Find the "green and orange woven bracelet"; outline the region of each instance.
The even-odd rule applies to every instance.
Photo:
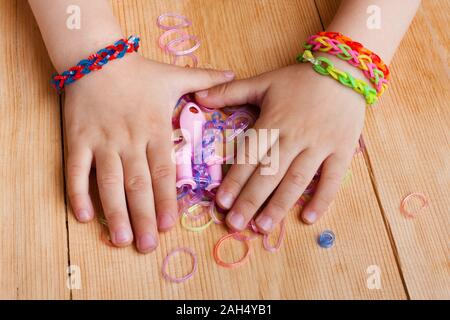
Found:
[[[369,50],[359,43],[337,32],[319,32],[318,34],[310,36],[304,44],[305,51],[296,57],[298,62],[309,62],[313,64],[313,69],[321,75],[328,75],[348,87],[363,95],[369,105],[376,103],[378,97],[382,95],[387,88],[390,74],[389,70],[387,66],[378,55]],[[315,58],[313,53],[318,51],[323,52],[336,56],[361,70],[365,76],[369,79],[373,86],[360,79],[355,78],[347,72],[342,71],[336,68],[330,60],[324,57]]]

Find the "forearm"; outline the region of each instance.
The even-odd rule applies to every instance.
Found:
[[[65,70],[84,58],[104,47],[113,43],[123,37],[121,30],[113,14],[108,1],[102,0],[29,0],[30,5],[40,28],[45,43],[50,57],[56,69],[60,72]],[[66,24],[68,16],[67,9],[70,5],[75,5],[80,8],[81,16],[81,24],[80,29],[69,29]]]
[[[391,60],[404,35],[413,19],[420,4],[420,0],[343,0],[341,5],[332,22],[326,30],[339,32],[362,44],[369,49],[376,53],[388,64]],[[380,29],[369,29],[367,25],[367,20],[369,16],[366,9],[373,4],[380,8],[380,19],[381,17]]]

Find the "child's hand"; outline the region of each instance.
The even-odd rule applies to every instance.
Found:
[[[302,212],[302,219],[308,223],[314,223],[326,211],[336,194],[350,162],[363,126],[365,110],[364,98],[351,90],[344,87],[332,79],[321,76],[315,73],[309,64],[288,67],[249,79],[236,81],[197,93],[197,100],[206,106],[217,108],[244,104],[248,103],[260,106],[262,112],[254,128],[279,129],[279,169],[275,175],[261,175],[257,166],[248,163],[248,155],[246,151],[246,164],[236,164],[230,169],[217,193],[217,203],[226,209],[231,209],[227,217],[227,224],[235,230],[243,230],[255,214],[275,189],[274,194],[256,220],[258,228],[264,232],[270,232],[285,216],[302,194],[323,162],[319,185],[312,199]]]
[[[138,250],[142,252],[148,252],[155,248],[158,242],[157,229],[166,230],[174,225],[177,215],[175,179],[175,165],[171,158],[172,145],[171,140],[172,127],[171,122],[172,111],[177,101],[183,94],[204,89],[232,80],[235,75],[231,72],[224,72],[176,67],[147,60],[135,53],[121,60],[112,62],[99,71],[91,74],[67,87],[65,105],[65,127],[68,146],[67,174],[68,182],[68,193],[73,210],[79,221],[86,222],[93,218],[93,208],[89,194],[88,180],[92,162],[95,162],[100,197],[109,228],[112,242],[119,247],[131,244],[133,237],[132,224]]]

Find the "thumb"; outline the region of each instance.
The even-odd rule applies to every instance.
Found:
[[[211,69],[206,69],[191,68],[187,69],[184,69],[184,79],[186,80],[183,84],[183,93],[187,93],[194,92],[206,89],[231,81],[235,78],[235,73],[232,71],[219,71]]]
[[[196,100],[201,104],[210,108],[219,108],[227,106],[233,106],[247,104],[260,105],[263,96],[269,85],[263,81],[261,77],[248,78],[250,79],[239,80],[219,85],[210,89],[196,92]]]

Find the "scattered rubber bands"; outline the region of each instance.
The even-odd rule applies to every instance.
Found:
[[[246,249],[247,249],[243,257],[237,261],[231,263],[223,261],[221,257],[220,256],[220,249],[223,243],[227,240],[231,238],[236,240],[233,233],[231,233],[226,235],[219,239],[214,248],[213,253],[214,258],[217,264],[223,267],[228,268],[234,268],[239,266],[243,264],[249,257],[251,251],[251,247],[249,242],[247,241],[240,241],[242,242],[246,245]]]
[[[193,276],[197,270],[198,268],[198,264],[197,257],[193,250],[183,247],[184,248],[179,248],[175,249],[167,255],[164,259],[162,266],[162,273],[164,278],[169,281],[177,283],[181,283],[187,280]],[[189,254],[192,258],[192,265],[193,263],[192,269],[189,273],[181,277],[176,278],[170,275],[169,275],[167,270],[169,261],[171,257],[178,253],[180,253],[183,252]]]
[[[403,215],[409,218],[413,218],[422,210],[428,206],[428,200],[426,196],[422,193],[418,192],[414,192],[409,194],[402,199],[400,206],[400,210]],[[414,211],[410,211],[407,209],[407,205],[414,197],[420,201],[420,208]]]
[[[164,52],[172,56],[172,61],[171,63],[175,65],[180,57],[189,57],[192,61],[192,67],[197,67],[198,63],[198,58],[193,54],[200,46],[200,41],[195,35],[189,35],[186,31],[182,30],[192,25],[191,20],[184,16],[176,13],[164,13],[158,17],[156,23],[159,28],[166,31],[158,39],[159,46]],[[170,18],[180,21],[178,24],[170,25],[163,23]],[[186,49],[179,49],[191,43],[195,43],[190,48]],[[179,35],[175,39],[167,40],[174,34]]]

